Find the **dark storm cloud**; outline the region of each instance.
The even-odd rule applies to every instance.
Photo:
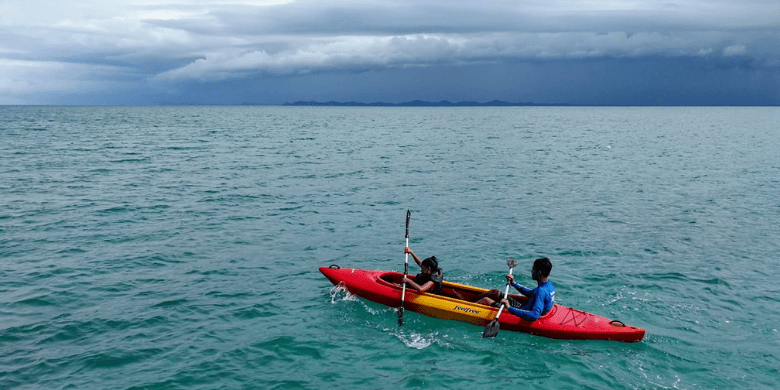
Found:
[[[300,85],[292,79],[314,81],[372,75],[397,79],[396,88],[415,90],[410,84],[424,67],[433,69],[432,74],[480,73],[485,84],[502,84],[498,75],[488,72],[524,64],[555,63],[555,67],[574,75],[596,63],[606,69],[613,62],[641,67],[641,62],[661,64],[682,73],[694,66],[713,76],[712,84],[723,83],[722,77],[736,77],[750,93],[749,78],[766,80],[770,86],[777,85],[780,66],[780,7],[775,0],[724,1],[720,0],[694,1],[375,1],[179,1],[157,2],[141,0],[120,3],[88,0],[75,5],[39,0],[11,1],[0,18],[0,103],[45,102],[45,95],[82,94],[126,88],[155,95],[181,93],[182,86],[222,90],[236,79],[268,85]],[[454,94],[454,89],[444,84],[434,90]],[[461,85],[479,95],[480,85]],[[364,96],[357,86],[352,86],[350,96]],[[652,72],[635,72],[635,77],[652,77]]]

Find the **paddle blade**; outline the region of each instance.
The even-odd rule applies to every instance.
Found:
[[[399,326],[403,326],[403,315],[404,309],[403,307],[399,307],[398,312],[398,324]]]
[[[486,326],[482,336],[484,338],[489,338],[496,337],[500,329],[500,324],[498,320],[499,319],[495,319],[492,321]]]

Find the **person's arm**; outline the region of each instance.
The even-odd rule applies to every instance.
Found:
[[[514,280],[514,276],[510,274],[506,275],[507,280],[511,283],[512,287],[513,287],[526,297],[530,297],[532,293],[533,290],[527,288],[521,285],[517,284]]]
[[[420,285],[420,289],[417,290],[420,292],[426,292],[432,289],[435,285],[435,283],[431,281],[427,282],[421,286]]]
[[[523,286],[516,283],[517,282],[512,282],[511,285],[518,291],[522,294],[527,297],[529,297],[532,295],[533,291],[532,289],[529,289]]]
[[[528,321],[534,321],[538,319],[541,315],[544,306],[544,302],[541,291],[536,293],[533,298],[533,302],[530,310],[523,310],[514,308],[509,305],[507,299],[503,302],[507,305],[507,309],[513,314]]]
[[[430,281],[429,281],[425,283],[421,286],[416,283],[411,279],[407,278],[404,278],[404,281],[419,292],[425,292],[429,290],[434,286],[434,282]]]
[[[422,268],[422,262],[418,256],[409,248],[407,248],[409,247],[405,248],[405,253],[411,254],[416,263]]]

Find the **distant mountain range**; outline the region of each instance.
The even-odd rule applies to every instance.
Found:
[[[354,102],[337,102],[333,101],[327,102],[305,101],[298,101],[290,103],[284,103],[285,106],[345,106],[368,107],[475,107],[498,106],[566,106],[566,104],[540,104],[528,102],[522,102],[518,103],[495,100],[483,103],[470,101],[452,102],[444,100],[437,102],[432,102],[417,100],[401,103],[394,103],[376,102],[372,103]]]

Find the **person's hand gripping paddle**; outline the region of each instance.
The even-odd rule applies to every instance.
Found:
[[[403,282],[402,294],[401,299],[401,304],[398,310],[398,322],[399,326],[403,326],[403,318],[405,294],[406,287],[406,283]],[[407,209],[406,222],[406,247],[408,250],[409,236],[409,225],[411,213]],[[404,279],[408,276],[408,253],[405,254],[404,275]]]
[[[482,338],[489,338],[496,337],[500,329],[499,318],[504,308],[502,303],[501,306],[496,316],[493,321],[488,324],[483,332]],[[507,259],[507,264],[509,268],[509,275],[511,275],[514,267],[518,264],[517,260]],[[507,279],[506,287],[504,295],[504,299],[507,299],[510,283]]]

